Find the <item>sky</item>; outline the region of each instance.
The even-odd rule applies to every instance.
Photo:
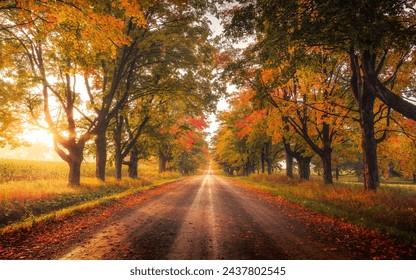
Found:
[[[209,134],[207,138],[208,143],[209,142],[215,133],[219,126],[219,122],[217,121],[216,114],[212,113],[213,114],[210,114],[208,118],[209,126],[206,130]],[[217,112],[220,112],[228,109],[229,107],[229,105],[227,101],[223,98],[221,98],[217,104]]]

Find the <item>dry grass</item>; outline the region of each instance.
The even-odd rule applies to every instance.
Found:
[[[117,198],[117,195],[131,191],[139,191],[153,184],[157,184],[168,181],[180,178],[178,173],[170,172],[163,174],[159,174],[155,165],[148,164],[148,165],[143,164],[139,165],[139,178],[135,179],[124,177],[121,181],[117,180],[113,177],[107,177],[105,184],[94,177],[94,165],[87,163],[83,165],[83,176],[81,180],[81,187],[76,187],[68,186],[66,178],[67,168],[66,163],[22,161],[14,160],[0,160],[0,211],[0,228],[15,222],[21,222],[27,220],[33,220],[35,217],[48,214],[55,215],[54,212],[61,211],[65,208],[76,208],[87,203],[94,203],[101,200],[105,201],[108,198]],[[113,174],[111,167],[108,172],[109,175]]]
[[[67,163],[63,162],[44,162],[20,160],[16,160],[0,159],[0,183],[8,182],[40,180],[58,179],[67,180],[68,167]],[[84,162],[82,165],[82,177],[94,177],[95,171],[93,163]]]
[[[416,186],[403,182],[383,184],[377,192],[367,191],[363,190],[362,186],[353,182],[350,184],[347,182],[330,186],[325,186],[318,182],[300,182],[296,180],[291,180],[279,175],[266,176],[256,174],[242,180],[254,187],[260,189],[270,192],[273,196],[278,196],[286,200],[326,214],[335,217],[344,219],[365,227],[383,232],[406,237],[412,240],[416,240]]]
[[[113,201],[118,200],[133,194],[137,193],[156,187],[165,183],[176,181],[176,178],[171,180],[160,181],[154,184],[144,185],[140,187],[135,186],[128,188],[123,191],[118,192],[111,194],[106,194],[106,195],[77,204],[72,204],[67,207],[61,207],[54,211],[50,211],[43,214],[37,215],[31,215],[9,225],[5,226],[2,229],[0,226],[1,231],[0,234],[10,232],[21,229],[26,229],[31,228],[34,223],[39,223],[53,219],[55,220],[59,220],[68,216],[74,213],[90,208],[109,203]],[[116,182],[121,184],[124,180]],[[126,179],[132,181],[134,180],[128,179]]]

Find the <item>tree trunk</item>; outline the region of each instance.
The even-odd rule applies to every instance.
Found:
[[[340,172],[339,171],[339,166],[337,166],[335,172],[337,182],[339,179]]]
[[[64,161],[68,163],[69,168],[68,179],[68,185],[78,186],[80,185],[81,169],[81,165],[83,161],[83,155],[85,144],[84,140],[77,143],[73,140],[75,139],[70,140],[66,140],[60,139],[60,142],[56,141],[57,136],[54,140],[54,148],[57,153]]]
[[[272,166],[272,162],[271,160],[267,160],[267,171],[268,175],[271,175],[273,171]]]
[[[117,180],[121,180],[122,178],[122,167],[123,163],[122,146],[122,142],[121,144],[122,138],[122,131],[124,120],[125,119],[121,116],[117,116],[116,119],[116,126],[113,132],[114,138],[115,154],[114,154],[116,178]]]
[[[102,181],[105,181],[105,171],[107,159],[107,147],[106,130],[102,130],[104,131],[99,131],[96,136],[95,142],[96,146],[96,177]]]
[[[114,143],[115,147],[115,153],[114,157],[115,163],[115,172],[116,172],[115,176],[117,180],[121,180],[122,178],[122,167],[123,161],[121,147],[121,142],[118,133],[118,131],[115,131],[115,139]]]
[[[159,152],[159,173],[161,173],[166,172],[166,168],[167,158],[164,154],[163,152]]]
[[[332,142],[330,132],[330,126],[328,123],[324,122],[322,128],[322,137],[323,147],[324,148],[320,149],[316,146],[316,151],[320,150],[321,158],[323,165],[323,170],[324,184],[333,184],[332,167],[332,146],[331,148]]]
[[[117,180],[121,180],[122,178],[122,170],[123,160],[121,154],[116,151],[115,154],[115,172],[116,172],[115,176]],[[117,148],[116,149],[117,151]]]
[[[325,151],[322,157],[321,157],[323,165],[323,171],[324,183],[327,184],[333,184],[332,170],[331,155],[331,151],[329,150],[330,151]]]
[[[362,134],[363,161],[364,163],[363,173],[364,177],[364,188],[371,190],[376,191],[379,185],[379,176],[377,158],[377,145],[374,134],[374,115],[373,110],[374,102],[374,98],[370,98],[363,101],[360,107],[361,124]]]
[[[137,149],[133,149],[130,153],[130,159],[128,167],[128,173],[130,178],[136,179],[138,176],[138,153]]]
[[[123,161],[120,156],[116,154],[114,158],[114,163],[116,171],[116,179],[120,181],[123,176]]]
[[[413,183],[415,183],[416,185],[416,172],[414,173],[413,174]]]
[[[293,179],[294,178],[293,171],[293,157],[288,149],[290,149],[290,147],[288,144],[284,144],[285,148],[285,152],[286,170],[286,176]]]
[[[244,176],[248,176],[250,175],[251,167],[251,163],[249,159],[248,158],[245,164],[244,163],[243,174]]]
[[[266,155],[266,147],[267,143],[265,143],[262,148],[261,155],[261,171],[263,175],[265,173],[265,169]]]
[[[298,160],[299,174],[301,180],[310,180],[310,165],[312,157],[304,157],[301,156],[296,158],[297,162]]]
[[[166,160],[165,162],[164,158],[159,158],[159,173],[167,172],[166,171]]]
[[[272,168],[273,158],[271,154],[272,150],[272,144],[270,140],[269,141],[265,143],[265,160],[267,164],[267,171],[268,175],[271,175],[272,173]]]
[[[369,51],[365,51],[360,57],[354,53],[350,53],[352,74],[351,81],[351,85],[356,101],[358,102],[360,114],[360,123],[362,134],[363,164],[364,189],[376,191],[379,185],[379,176],[377,158],[377,143],[375,139],[374,124],[374,104],[376,93],[371,91],[369,85],[370,87],[371,80],[377,79],[374,77],[366,77],[362,70],[367,69],[366,73],[372,73],[369,69],[373,63]]]
[[[65,159],[69,165],[68,184],[74,186],[80,186],[81,169],[81,165],[83,160],[83,157],[84,143],[78,143],[71,147],[71,149],[68,149],[69,154],[68,155]]]
[[[69,172],[68,181],[69,185],[76,186],[80,186],[81,169],[81,165],[82,161],[70,160],[72,161],[68,162],[69,168]]]
[[[128,171],[129,177],[133,179],[137,179],[138,175],[138,161],[134,161],[136,162],[131,162],[128,166]]]

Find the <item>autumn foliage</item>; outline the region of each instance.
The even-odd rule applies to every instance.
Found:
[[[415,45],[414,10],[412,1],[404,1],[392,6],[389,0],[370,4],[363,0],[340,8],[336,3],[305,1],[271,1],[265,0],[250,4],[243,1],[237,6],[223,13],[227,36],[237,40],[252,34],[252,42],[240,49],[231,45],[223,54],[224,79],[239,86],[239,90],[233,95],[230,111],[221,115],[222,125],[216,143],[216,153],[218,161],[228,173],[250,174],[259,171],[263,172],[266,158],[273,159],[274,170],[284,167],[288,177],[292,178],[295,168],[302,180],[310,180],[312,167],[322,177],[325,184],[333,184],[335,176],[353,171],[363,181],[364,189],[376,191],[380,183],[380,176],[399,176],[416,181],[416,167],[414,163],[416,107],[414,103],[415,93],[412,87],[414,80]],[[222,135],[234,134],[239,140],[231,141]],[[272,153],[267,142],[276,147],[277,153]],[[224,152],[235,146],[234,153]],[[261,115],[263,125],[258,126]]]
[[[19,144],[11,135],[19,131],[10,123],[26,122],[49,130],[53,136],[54,149],[61,159],[67,162],[69,168],[68,183],[72,185],[80,185],[81,165],[87,153],[94,153],[96,161],[96,177],[105,182],[107,162],[113,158],[118,169],[117,178],[121,177],[121,167],[123,163],[129,165],[131,177],[137,177],[137,162],[152,155],[159,156],[158,151],[150,149],[147,143],[156,133],[156,127],[165,117],[179,123],[182,117],[193,116],[193,127],[202,130],[204,125],[197,119],[203,112],[212,110],[216,95],[214,87],[213,62],[216,51],[209,40],[210,30],[203,17],[210,4],[188,3],[184,1],[97,1],[84,0],[45,1],[25,0],[21,1],[1,1],[0,6],[0,44],[1,50],[0,81],[2,101],[11,103],[10,109],[22,108],[22,117],[10,114],[11,110],[1,107],[1,114],[10,115],[1,122],[0,145]],[[186,152],[190,151],[200,139],[189,132],[177,141],[184,141]],[[9,89],[14,93],[9,95],[3,89]],[[169,117],[169,110],[178,111]]]

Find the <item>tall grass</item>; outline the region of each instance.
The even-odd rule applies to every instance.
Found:
[[[63,162],[46,162],[23,160],[0,159],[0,183],[21,181],[44,180],[66,180],[68,176],[68,171],[69,169],[67,163]],[[154,162],[146,162],[139,164],[138,170],[139,174],[142,174],[153,179],[163,177],[170,177],[178,173],[174,172],[166,172],[160,175]],[[83,162],[81,169],[81,177],[86,178],[95,178],[95,163],[89,162]],[[107,166],[106,175],[109,177],[115,177],[115,169],[112,165]],[[127,178],[127,169],[123,166],[123,176]]]
[[[0,183],[15,181],[47,180],[50,179],[66,179],[68,175],[68,164],[64,162],[44,162],[34,161],[18,160],[0,159]],[[94,164],[90,163],[84,162],[81,169],[83,177],[93,177],[95,173]],[[111,172],[113,170],[108,170]]]
[[[17,160],[0,160],[0,228],[17,221],[23,221],[47,213],[69,207],[75,206],[132,190],[138,191],[151,185],[180,178],[179,174],[175,172],[159,174],[155,165],[151,164],[143,164],[139,165],[139,178],[135,179],[131,179],[125,177],[120,181],[111,176],[113,173],[111,166],[107,172],[108,176],[105,183],[94,178],[95,170],[94,164],[88,163],[84,163],[82,168],[83,172],[80,187],[72,187],[67,185],[67,163],[25,161]]]
[[[360,184],[344,182],[332,185],[324,185],[318,182],[300,182],[296,180],[290,180],[283,176],[278,176],[274,175],[270,176],[256,174],[246,178],[239,179],[255,188],[264,190],[272,194],[290,202],[302,205],[313,210],[321,212],[334,217],[341,218],[364,227],[381,232],[408,238],[416,241],[416,186],[402,182],[394,184],[390,183],[386,184],[382,184],[377,192],[365,191]]]

